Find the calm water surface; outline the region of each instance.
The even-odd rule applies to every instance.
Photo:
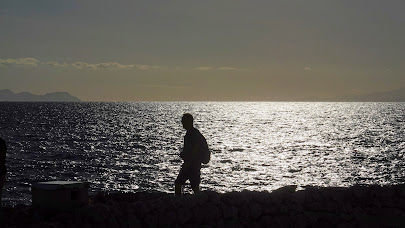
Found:
[[[300,188],[310,185],[325,186],[348,186],[356,184],[389,184],[405,182],[405,103],[315,103],[217,102],[117,103],[14,103],[0,102],[0,135],[8,142],[9,152],[7,156],[8,178],[3,198],[5,204],[29,203],[31,199],[30,190],[32,182],[48,180],[81,180],[91,182],[91,191],[118,191],[125,192],[151,190],[173,192],[173,183],[178,173],[181,161],[178,155],[181,148],[185,132],[181,126],[180,119],[183,113],[190,112],[195,116],[195,124],[206,137],[212,152],[212,161],[202,169],[202,189],[210,189],[222,192],[247,189],[254,190],[273,190],[286,185],[296,185]]]

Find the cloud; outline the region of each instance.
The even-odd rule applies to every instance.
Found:
[[[205,71],[215,69],[211,67],[203,66],[205,67],[198,67],[194,68],[194,69],[202,71]]]
[[[53,67],[65,68],[66,67],[72,67],[78,69],[89,69],[93,70],[114,69],[136,69],[143,70],[158,69],[161,67],[153,65],[135,64],[123,64],[116,62],[92,63],[82,62],[66,63],[62,63],[54,61],[42,62],[34,58],[17,58],[15,59],[9,58],[5,59],[0,59],[0,66],[23,66],[36,67],[41,64],[42,65],[47,65]]]
[[[0,65],[11,66],[32,66],[37,67],[40,62],[40,61],[34,58],[23,58],[13,59],[9,58],[7,59],[0,59]]]
[[[159,66],[139,64],[121,64],[117,62],[92,63],[81,62],[67,63],[62,63],[54,61],[42,62],[34,58],[19,58],[15,59],[10,58],[6,59],[0,59],[0,66],[25,66],[36,67],[40,64],[55,67],[72,67],[78,69],[90,69],[94,70],[111,69],[131,69],[129,68],[143,70],[157,69],[161,68]]]
[[[313,69],[311,67],[307,66],[303,68],[305,69],[303,70],[307,71],[311,71]]]
[[[17,59],[0,59],[0,66],[27,66],[36,67],[41,64],[41,65],[45,65],[53,67],[62,68],[72,68],[81,70],[84,69],[93,70],[116,69],[132,69],[145,70],[160,69],[160,66],[140,64],[123,64],[116,62],[91,63],[85,62],[75,62],[71,63],[52,61],[43,62],[34,58],[19,58]],[[227,67],[225,66],[221,67],[203,66],[193,68],[194,70],[203,71],[227,71],[244,70],[239,68],[231,67]],[[307,70],[308,66],[304,69]]]
[[[194,68],[194,69],[202,71],[213,70],[239,70],[238,68],[230,67],[215,67],[205,66],[201,66],[203,67],[198,67]]]
[[[93,64],[84,62],[76,62],[71,64],[74,68],[81,69],[91,69],[95,70],[106,69],[120,69],[131,68],[135,68],[136,66],[135,64],[125,65],[115,62],[109,62]]]
[[[134,67],[142,70],[154,69],[158,69],[160,68],[159,66],[147,65],[135,64]]]
[[[154,88],[160,89],[164,88],[165,89],[189,89],[193,87],[187,86],[175,86],[171,85],[155,84],[144,84],[142,85],[138,85],[139,87]]]
[[[237,68],[229,67],[222,67],[218,68],[218,70],[239,70]]]
[[[52,61],[53,62],[47,62],[46,64],[51,66],[58,67],[73,67],[77,69],[90,69],[94,70],[111,69],[124,69],[133,68],[143,70],[153,69],[157,69],[160,67],[151,65],[131,64],[121,64],[117,62],[94,63],[79,62],[75,62],[70,64],[64,63],[60,63]]]
[[[66,67],[70,65],[65,63],[60,63],[53,61],[49,61],[51,62],[47,62],[43,64],[49,65],[55,67]]]
[[[95,64],[90,64],[83,62],[74,62],[76,63],[72,63],[71,66],[75,67],[73,68],[82,69],[88,68],[91,69],[96,69],[96,68]]]

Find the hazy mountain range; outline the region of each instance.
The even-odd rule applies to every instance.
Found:
[[[16,101],[21,102],[19,101],[28,102],[40,102],[38,101],[47,102],[77,102],[82,101],[76,97],[73,96],[66,92],[59,92],[47,93],[43,95],[38,95],[27,92],[15,93],[10,90],[6,89],[2,89],[4,90],[0,90],[0,101]]]
[[[346,101],[351,102],[349,101],[360,102],[405,102],[405,88],[400,88],[400,89],[388,91],[378,92],[368,94],[358,95],[349,95],[338,97],[329,100],[332,101]]]
[[[368,94],[356,95],[348,95],[325,99],[323,98],[310,98],[299,100],[302,101],[321,101],[344,102],[405,102],[405,88],[401,88],[399,89],[390,91],[378,92]],[[33,102],[37,101],[52,102],[77,102],[82,101],[78,98],[73,96],[66,92],[59,92],[49,93],[42,95],[37,95],[27,92],[15,93],[8,89],[0,90],[0,101],[12,101]]]

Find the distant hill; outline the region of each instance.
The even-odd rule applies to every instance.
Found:
[[[27,92],[15,93],[10,90],[6,89],[2,89],[4,90],[0,90],[0,101],[4,101],[33,102],[39,101],[46,102],[80,102],[81,100],[76,97],[73,96],[66,92],[59,92],[49,93],[42,95],[37,95]]]
[[[330,101],[345,101],[366,102],[405,102],[405,88],[401,88],[399,89],[390,91],[378,92],[368,94],[360,95],[349,95],[335,98]]]

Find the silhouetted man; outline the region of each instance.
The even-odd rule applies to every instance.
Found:
[[[187,113],[182,116],[182,122],[183,128],[187,131],[184,137],[184,145],[183,149],[180,154],[180,156],[184,161],[177,178],[175,181],[175,195],[181,195],[181,189],[187,180],[189,180],[192,189],[195,193],[199,191],[200,178],[201,160],[200,150],[201,144],[201,138],[203,137],[199,131],[193,127],[193,115]]]

